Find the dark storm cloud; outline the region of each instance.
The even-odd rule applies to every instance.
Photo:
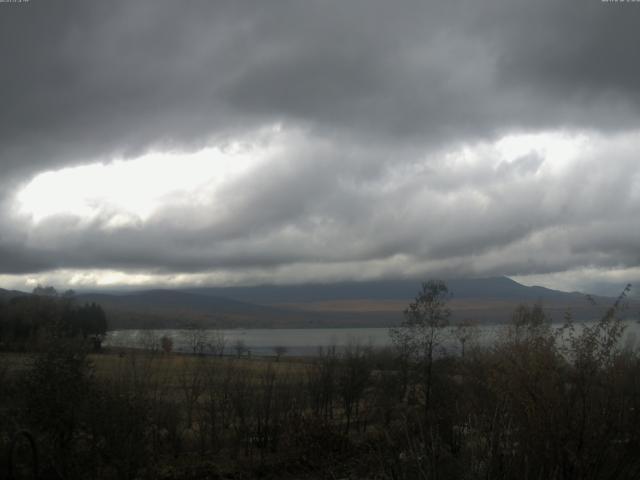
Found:
[[[26,248],[22,245],[11,243],[5,243],[0,240],[0,259],[2,259],[2,273],[15,274],[30,273],[36,271],[41,271],[48,270],[55,267],[52,259],[47,257],[46,252],[41,252]]]
[[[341,1],[317,2],[163,1],[58,2],[33,0],[27,4],[0,4],[0,57],[4,63],[0,91],[0,193],[7,209],[14,190],[43,170],[139,155],[149,150],[190,151],[277,123],[301,133],[305,139],[270,163],[223,187],[209,206],[168,205],[141,226],[103,229],[107,217],[85,223],[73,218],[52,218],[35,225],[1,213],[0,272],[34,272],[58,268],[131,268],[176,272],[379,261],[400,272],[399,254],[408,264],[430,268],[441,261],[464,273],[542,273],[586,265],[635,267],[639,256],[632,238],[637,233],[628,220],[638,214],[637,161],[622,146],[599,150],[612,167],[602,168],[603,158],[586,158],[582,167],[552,178],[544,172],[545,156],[533,150],[509,161],[488,160],[454,168],[440,158],[448,151],[515,131],[588,130],[595,135],[637,129],[640,112],[639,6],[591,1],[580,4],[554,1],[423,2]],[[566,247],[549,253],[554,241]],[[184,229],[184,217],[194,224]]]
[[[636,28],[640,9],[613,7],[595,1],[576,6],[567,2],[466,2],[434,6],[426,2],[248,2],[169,1],[59,2],[34,1],[22,6],[3,6],[0,16],[0,55],[4,63],[0,141],[3,165],[11,170],[33,164],[79,162],[119,153],[132,154],[153,145],[191,147],[209,136],[271,120],[302,122],[322,130],[383,137],[383,142],[406,141],[405,135],[465,137],[518,126],[571,124],[597,127],[629,121],[638,113],[638,57]]]

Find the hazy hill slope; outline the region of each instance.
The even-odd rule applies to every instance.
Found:
[[[262,313],[277,310],[274,308],[222,297],[207,295],[201,295],[177,290],[159,289],[116,294],[98,293],[82,294],[77,296],[80,301],[94,301],[100,303],[107,303],[115,305],[124,305],[145,307],[150,306],[161,308],[188,308],[195,311],[210,311],[214,309],[219,312],[235,312],[240,310],[250,312],[257,312]]]
[[[138,328],[142,327],[173,328],[195,323],[210,327],[257,326],[271,326],[287,319],[293,320],[297,314],[270,306],[257,305],[246,302],[215,296],[208,296],[174,290],[150,290],[117,294],[109,293],[90,293],[78,295],[78,302],[97,302],[104,307],[114,328]]]
[[[124,292],[105,292],[83,293],[77,296],[77,302],[95,302],[103,306],[107,314],[111,328],[178,328],[195,323],[207,327],[231,328],[272,327],[363,327],[370,326],[387,327],[398,323],[402,318],[402,312],[420,288],[420,282],[411,280],[398,281],[351,282],[286,286],[265,286],[222,288],[197,288],[181,290],[161,289]],[[454,320],[473,319],[482,323],[500,323],[508,321],[517,304],[540,302],[555,321],[561,321],[569,308],[576,320],[590,320],[600,316],[614,300],[606,297],[595,298],[600,306],[594,307],[583,294],[562,292],[540,287],[527,287],[505,277],[480,279],[448,280],[447,284],[452,295],[450,302]],[[27,293],[0,289],[0,300]]]
[[[24,292],[13,290],[0,289],[0,300],[6,301],[12,298],[22,296],[28,295],[30,294]]]
[[[189,289],[190,292],[205,295],[218,295],[239,300],[270,305],[315,315],[319,324],[330,324],[384,326],[397,323],[402,317],[402,312],[420,289],[420,280],[399,280],[394,281],[345,282],[330,284],[319,284]],[[614,300],[606,297],[594,297],[598,304],[594,306],[583,293],[564,292],[537,286],[525,286],[507,277],[493,277],[491,278],[446,280],[451,296],[450,304],[453,314],[453,320],[474,319],[483,323],[501,323],[509,321],[513,311],[519,304],[540,302],[554,321],[561,321],[569,309],[575,319],[580,321],[598,318]]]
[[[315,284],[275,286],[271,285],[246,287],[194,288],[186,291],[203,295],[221,296],[254,303],[267,304],[296,303],[359,299],[366,300],[412,300],[420,287],[420,280],[346,282],[327,284]],[[457,279],[445,280],[454,299],[495,299],[525,301],[568,299],[575,299],[583,296],[578,293],[568,293],[535,286],[531,287],[522,285],[507,277],[494,277],[474,279]]]

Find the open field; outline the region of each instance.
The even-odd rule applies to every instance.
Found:
[[[278,376],[303,377],[309,370],[311,363],[310,358],[284,357],[280,359],[272,357],[237,358],[233,356],[218,357],[209,355],[205,356],[182,354],[153,354],[137,349],[107,349],[102,353],[93,353],[86,356],[96,378],[100,381],[113,381],[131,374],[137,370],[143,371],[146,379],[161,378],[165,387],[174,388],[178,386],[178,377],[186,371],[224,369],[231,366],[245,378],[254,379],[268,369]],[[6,376],[16,379],[28,373],[37,357],[35,353],[0,352],[0,368]]]
[[[128,374],[134,369],[139,368],[144,369],[146,375],[153,376],[161,376],[166,385],[174,387],[178,384],[178,377],[186,371],[192,372],[199,369],[204,370],[218,370],[227,368],[231,366],[244,377],[253,380],[266,369],[271,369],[277,376],[303,376],[309,368],[309,364],[300,359],[292,358],[283,358],[277,362],[275,357],[266,358],[260,357],[246,358],[187,355],[179,354],[160,354],[150,355],[143,351],[130,350],[126,353],[117,353],[113,352],[89,355],[89,360],[95,368],[95,374],[99,379],[114,380]]]

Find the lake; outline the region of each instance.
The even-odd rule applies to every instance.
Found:
[[[299,356],[313,356],[317,354],[319,347],[326,348],[334,346],[340,351],[350,344],[377,347],[383,347],[391,345],[388,328],[309,328],[305,329],[244,329],[204,330],[198,331],[179,329],[147,330],[115,330],[108,333],[104,345],[110,347],[143,348],[157,347],[161,337],[167,336],[172,339],[174,352],[190,352],[194,335],[198,335],[198,341],[205,344],[204,353],[212,351],[205,345],[214,344],[223,335],[225,342],[225,354],[234,354],[236,345],[240,342],[251,355],[268,356],[275,356],[275,347],[283,347],[286,351],[286,355]],[[504,325],[483,325],[477,327],[476,342],[482,345],[488,345],[496,340],[506,330]],[[635,345],[640,335],[640,324],[629,320],[622,341],[623,345]],[[453,327],[448,327],[443,333],[445,348],[449,351],[457,351],[460,343],[455,339]],[[562,326],[558,324],[553,327]]]

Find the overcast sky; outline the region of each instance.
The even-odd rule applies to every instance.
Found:
[[[553,0],[503,1],[209,1],[143,0],[75,1],[31,0],[26,3],[0,3],[0,287],[30,288],[38,282],[70,287],[279,283],[408,277],[416,278],[509,275],[523,282],[608,293],[640,278],[640,3]]]

